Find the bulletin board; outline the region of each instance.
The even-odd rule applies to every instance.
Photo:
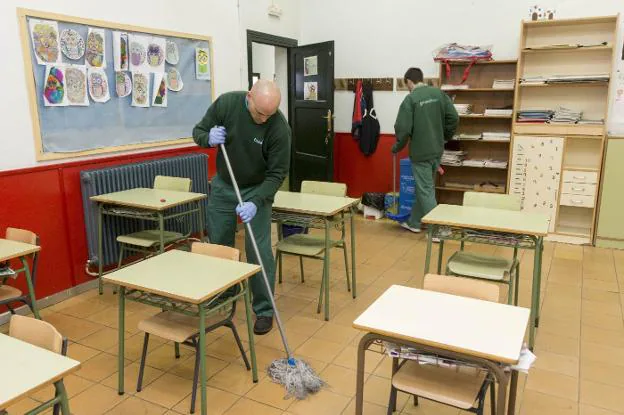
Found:
[[[192,142],[192,129],[203,116],[214,99],[213,43],[211,37],[140,27],[18,8],[26,81],[32,120],[37,160],[50,160]],[[119,32],[127,34],[123,48],[119,47]],[[140,38],[146,42],[147,48],[134,48]],[[87,87],[84,101],[75,97],[82,95],[83,87]],[[97,48],[88,40],[102,40]],[[124,79],[118,92],[116,79]],[[84,70],[86,85],[82,84],[83,76],[78,73]],[[173,67],[179,74],[167,75]],[[142,53],[137,51],[144,50],[146,58],[141,62]],[[107,88],[102,88],[101,80],[107,82]],[[99,39],[88,34],[100,33]],[[58,32],[54,41],[54,26]],[[133,91],[125,96],[131,85]],[[164,50],[158,45],[167,45]],[[125,59],[119,58],[125,52]],[[131,66],[139,62],[141,66]],[[83,48],[84,54],[78,57]],[[78,39],[78,33],[84,45]]]

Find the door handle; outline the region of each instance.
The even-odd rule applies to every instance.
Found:
[[[333,118],[335,117],[332,113],[331,109],[327,109],[327,115],[322,117],[322,118],[327,120],[327,131],[325,139],[325,144],[328,145],[329,138],[331,134],[332,130],[332,126]]]

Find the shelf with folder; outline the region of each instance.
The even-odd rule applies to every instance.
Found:
[[[460,118],[475,119],[511,119],[513,115],[494,115],[474,114],[460,114],[459,116]]]
[[[586,52],[601,51],[612,52],[613,48],[611,45],[580,46],[573,45],[565,46],[548,45],[544,46],[540,46],[529,48],[522,49],[522,53],[526,54],[541,53],[545,53],[560,52],[564,53],[571,52]]]
[[[476,191],[486,193],[495,193],[500,194],[505,193],[504,187],[500,187],[500,190],[491,189],[487,188],[468,188],[448,186],[436,186],[437,190],[453,192],[461,192]]]
[[[508,144],[512,141],[510,140],[496,140],[476,139],[453,139],[455,140],[451,140],[448,142],[469,143],[473,143],[484,144],[493,143]]]
[[[520,88],[544,88],[567,87],[600,87],[609,88],[609,82],[551,82],[549,83],[544,83],[540,84],[536,83],[520,83]]]
[[[516,122],[514,125],[513,130],[515,134],[538,135],[549,135],[566,136],[570,135],[591,136],[602,136],[605,131],[605,125],[561,124],[537,123],[522,123]]]
[[[442,165],[444,169],[445,168],[464,168],[483,169],[504,170],[508,170],[508,167],[502,167],[482,166],[461,165]]]
[[[452,92],[454,93],[465,92],[511,92],[515,91],[515,88],[443,88],[442,90],[445,92]]]

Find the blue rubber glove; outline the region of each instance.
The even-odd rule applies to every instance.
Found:
[[[241,205],[240,203],[236,208],[236,212],[244,223],[248,223],[253,219],[257,212],[257,206],[252,202],[245,202]]]
[[[210,129],[209,136],[209,144],[211,147],[215,147],[221,144],[224,144],[226,139],[227,134],[224,126],[216,126]]]

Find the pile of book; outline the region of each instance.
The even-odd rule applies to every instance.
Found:
[[[472,104],[459,104],[455,103],[454,106],[459,115],[466,115],[471,113],[472,111]]]
[[[604,125],[604,119],[580,119],[577,123],[581,125]]]
[[[553,115],[554,111],[547,109],[529,109],[518,111],[517,122],[522,123],[545,123],[549,121]]]
[[[504,160],[486,160],[485,163],[484,167],[489,168],[507,169],[508,162]]]
[[[482,139],[485,141],[510,141],[511,136],[511,132],[483,132],[482,135]]]
[[[509,108],[486,108],[484,114],[484,115],[489,116],[511,116],[513,112],[513,109]]]
[[[444,84],[439,88],[444,91],[447,90],[465,90],[470,88],[468,84]]]
[[[542,76],[535,76],[533,77],[525,77],[520,79],[520,84],[523,85],[543,85],[547,83],[547,78]]]
[[[515,85],[515,81],[514,79],[506,80],[495,79],[492,86],[493,89],[513,89]]]
[[[461,150],[457,151],[448,150],[444,150],[441,160],[441,165],[454,166],[461,166],[463,160],[466,155],[466,152]]]
[[[581,118],[582,112],[578,111],[574,111],[570,109],[562,107],[558,107],[553,116],[549,121],[549,123],[556,124],[576,124]]]
[[[457,134],[452,138],[455,140],[478,140],[482,138],[482,134],[481,133],[473,134],[463,133],[459,133],[461,134]]]
[[[593,75],[561,75],[539,76],[525,77],[520,80],[520,85],[537,85],[554,84],[577,83],[608,83],[610,78],[608,74],[595,74]]]

